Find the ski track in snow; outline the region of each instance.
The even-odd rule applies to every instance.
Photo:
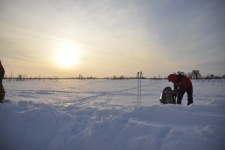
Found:
[[[0,149],[22,149],[37,150],[41,149],[52,150],[70,150],[74,149],[85,150],[133,150],[149,150],[147,149],[160,150],[188,149],[197,150],[202,149],[207,150],[216,149],[220,150],[224,149],[225,133],[224,124],[225,126],[225,81],[219,82],[205,82],[193,81],[194,89],[194,104],[190,106],[186,106],[187,101],[185,93],[182,105],[165,105],[159,104],[159,100],[160,93],[164,87],[172,85],[166,81],[162,81],[142,80],[142,101],[140,109],[137,106],[137,80],[115,80],[60,80],[56,82],[50,81],[26,81],[22,82],[10,81],[4,81],[4,85],[6,90],[6,99],[4,103],[0,104],[0,118],[1,122],[0,139]]]

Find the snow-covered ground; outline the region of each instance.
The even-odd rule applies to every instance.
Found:
[[[159,96],[164,87],[173,85],[165,80],[142,80],[142,86],[141,107],[137,107],[137,80],[110,80],[98,79],[96,80],[56,80],[8,81],[4,80],[3,84],[7,93],[5,102],[0,104],[0,149],[5,150],[103,150],[185,150],[197,150],[201,149],[208,150],[223,150],[225,146],[225,80],[209,81],[193,81],[194,93],[194,105],[187,106],[186,93],[183,99],[182,105],[164,105],[159,103]]]

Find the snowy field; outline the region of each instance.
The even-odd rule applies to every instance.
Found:
[[[193,81],[194,93],[194,104],[187,106],[187,97],[185,93],[183,100],[182,105],[164,105],[159,103],[159,96],[164,87],[173,85],[165,80],[142,80],[142,89],[141,106],[137,108],[137,80],[110,80],[99,79],[95,80],[54,80],[8,81],[4,80],[3,84],[7,93],[5,102],[0,104],[0,150],[201,150],[224,150],[225,144],[225,80],[197,81]]]

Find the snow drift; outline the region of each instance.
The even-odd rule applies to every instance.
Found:
[[[0,104],[0,118],[1,122],[0,139],[0,149],[10,149],[38,150],[42,149],[51,150],[70,150],[74,149],[81,150],[129,150],[144,150],[151,149],[159,150],[190,149],[194,150],[201,149],[209,150],[214,149],[224,149],[225,133],[225,96],[224,92],[225,82],[193,82],[194,88],[194,104],[190,106],[186,105],[187,101],[185,96],[182,105],[163,105],[159,103],[160,90],[169,85],[166,81],[162,81],[142,80],[142,102],[141,107],[137,107],[136,103],[137,84],[136,80],[115,81],[107,80],[60,80],[56,82],[50,81],[34,81],[14,82],[4,81],[6,92],[6,99],[4,103]]]

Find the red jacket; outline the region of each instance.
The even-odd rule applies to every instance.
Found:
[[[179,86],[179,88],[181,87],[185,88],[183,89],[186,90],[190,88],[191,86],[192,88],[192,83],[189,78],[183,75],[180,75],[172,74],[168,76],[169,83],[171,81],[172,81],[174,85],[174,89],[177,89]]]
[[[0,60],[0,78],[3,78],[5,73],[4,67],[2,65]]]
[[[5,72],[5,71],[1,63],[1,60],[0,62],[0,71]]]

